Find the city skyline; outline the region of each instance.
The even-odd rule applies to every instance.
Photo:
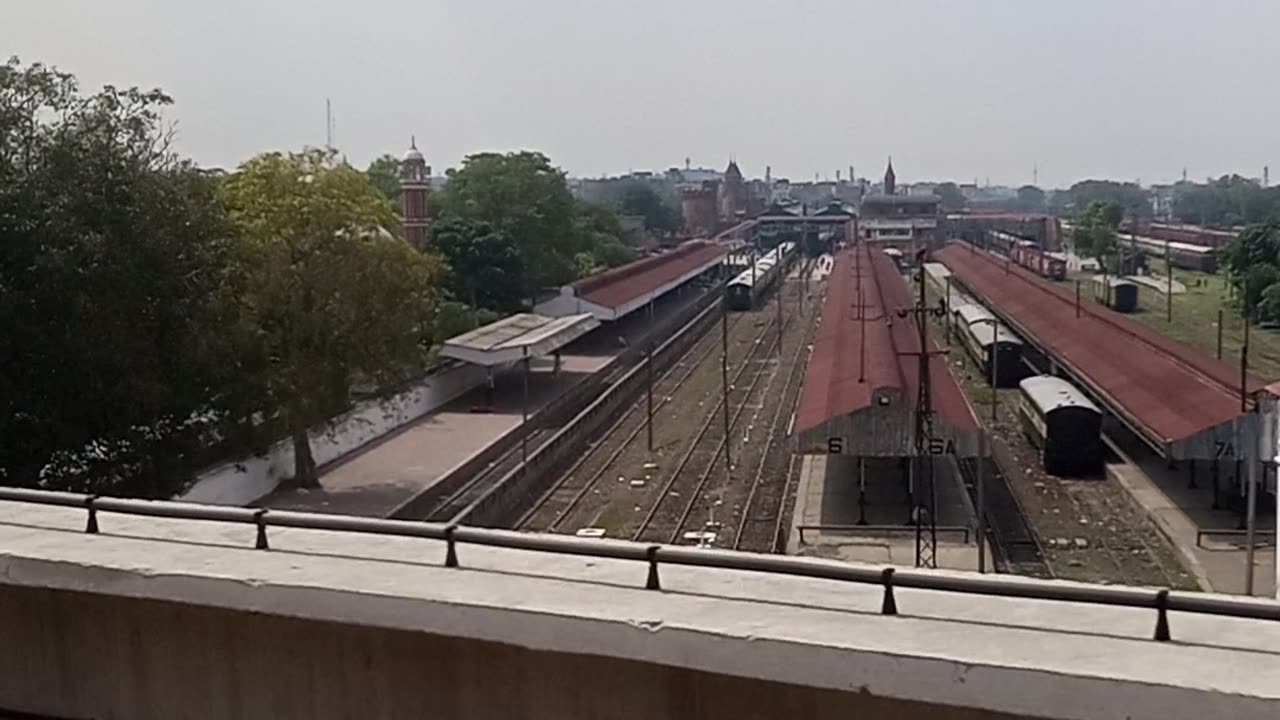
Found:
[[[1237,173],[1254,178],[1280,160],[1280,140],[1267,126],[1280,112],[1280,95],[1258,91],[1273,60],[1268,29],[1280,26],[1280,6],[1234,0],[1207,6],[1195,3],[842,3],[811,1],[780,6],[721,2],[643,4],[562,2],[416,3],[382,0],[355,7],[317,7],[294,0],[178,6],[158,0],[12,3],[0,44],[26,62],[43,61],[78,75],[87,90],[105,84],[159,86],[175,98],[176,147],[202,164],[230,168],[258,152],[325,144],[325,99],[333,100],[336,145],[358,166],[383,153],[403,154],[413,133],[434,169],[456,166],[470,152],[525,149],[540,150],[573,176],[594,177],[693,164],[721,169],[734,154],[749,178],[772,174],[804,181],[855,165],[865,177],[876,177],[891,153],[905,182],[947,180],[1016,186],[1032,182],[1034,167],[1041,187],[1064,187],[1088,177],[1159,183]]]

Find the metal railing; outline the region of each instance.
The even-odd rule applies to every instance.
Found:
[[[1170,641],[1169,611],[1280,622],[1280,603],[1199,595],[1160,589],[1077,586],[1022,579],[959,576],[917,570],[877,569],[806,558],[755,554],[666,545],[651,545],[440,524],[285,511],[114,498],[41,490],[0,487],[0,500],[87,510],[86,534],[100,533],[100,513],[247,524],[256,527],[255,549],[269,550],[269,528],[296,528],[430,539],[446,542],[444,567],[461,567],[458,545],[474,545],[647,563],[646,590],[661,590],[660,565],[693,566],[877,585],[883,588],[881,615],[898,615],[896,587],[976,595],[1077,603],[1156,610],[1155,641]]]

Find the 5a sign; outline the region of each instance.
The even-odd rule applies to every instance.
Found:
[[[936,456],[957,454],[954,440],[942,438],[930,438],[927,444],[927,454]],[[844,438],[838,437],[829,437],[827,443],[827,454],[845,454],[847,448],[849,447]]]

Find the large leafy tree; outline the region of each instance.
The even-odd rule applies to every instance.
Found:
[[[189,473],[205,427],[224,391],[219,370],[226,355],[220,340],[219,283],[226,252],[227,225],[216,196],[216,177],[195,170],[171,152],[161,114],[171,99],[161,92],[107,87],[92,95],[81,94],[74,77],[41,64],[25,65],[12,58],[0,68],[0,325],[0,483],[159,496],[177,491]]]
[[[520,311],[523,267],[521,258],[511,238],[488,223],[452,217],[436,223],[432,229],[432,244],[448,265],[448,287],[454,297],[463,300],[475,308],[484,308],[503,313]]]
[[[965,208],[967,201],[962,193],[954,182],[944,182],[938,184],[935,189],[935,194],[937,194],[941,200],[941,206],[944,211],[956,211]]]
[[[1226,175],[1205,184],[1179,183],[1174,190],[1174,214],[1180,221],[1205,225],[1232,226],[1240,224],[1260,223],[1280,219],[1280,187],[1263,188],[1258,182],[1236,175]]]
[[[1075,251],[1079,254],[1096,258],[1101,262],[1114,251],[1116,244],[1116,230],[1120,222],[1123,210],[1114,203],[1103,201],[1092,201],[1074,221],[1073,232],[1073,242]]]
[[[679,208],[672,202],[667,200],[648,184],[640,181],[631,181],[625,186],[618,201],[618,209],[623,214],[643,216],[646,229],[651,232],[668,235],[680,230],[682,220]]]
[[[1073,184],[1069,191],[1070,201],[1078,213],[1095,202],[1109,203],[1118,206],[1124,216],[1135,218],[1149,218],[1152,211],[1149,193],[1135,183],[1125,183],[1108,180],[1086,180]]]
[[[268,153],[248,161],[224,184],[225,199],[239,236],[232,280],[240,314],[239,330],[246,344],[256,344],[268,361],[263,385],[294,441],[296,485],[317,486],[318,482],[307,431],[346,405],[355,384],[387,388],[420,372],[427,357],[441,265],[436,255],[420,253],[389,234],[395,220],[391,208],[363,173],[334,162],[331,152],[309,150],[299,154]]]
[[[389,154],[385,154],[372,160],[366,171],[370,184],[382,194],[394,208],[398,208],[401,200],[400,169],[400,160]]]
[[[533,297],[540,289],[560,285],[577,277],[574,259],[582,240],[575,232],[575,219],[578,207],[568,189],[563,172],[551,165],[547,157],[537,152],[522,151],[510,153],[483,153],[467,157],[460,168],[449,170],[449,181],[445,188],[432,196],[434,214],[440,220],[457,219],[472,222],[483,222],[512,240],[524,270],[521,285],[522,296]]]

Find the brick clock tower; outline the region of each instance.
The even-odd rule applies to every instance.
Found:
[[[428,244],[430,220],[427,207],[427,195],[429,187],[431,170],[422,154],[416,147],[416,138],[412,138],[410,148],[405,155],[400,168],[402,230],[405,240],[415,248],[424,248]]]

